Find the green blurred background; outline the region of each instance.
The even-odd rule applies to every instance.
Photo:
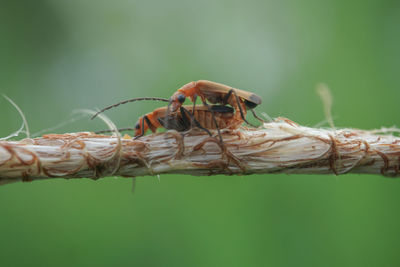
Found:
[[[333,115],[337,126],[368,129],[400,124],[398,102],[400,98],[400,1],[235,1],[185,1],[181,0],[159,1],[4,1],[0,2],[0,92],[12,98],[26,114],[32,133],[51,127],[70,119],[72,110],[83,108],[95,109],[128,98],[143,96],[169,97],[179,86],[193,80],[206,79],[223,83],[254,92],[263,97],[263,103],[258,109],[273,117],[284,116],[304,125],[313,126],[324,119],[322,105],[315,91],[316,83],[327,83],[334,97]],[[97,180],[55,180],[0,186],[0,266],[261,266],[399,266],[400,214],[400,181],[373,175],[314,176],[308,175],[271,175],[194,177],[182,175],[162,175],[160,183],[156,177],[137,178],[136,194],[131,194],[131,179],[111,178]],[[126,105],[106,113],[121,127],[132,126],[140,114],[146,113],[161,104],[148,102]],[[4,99],[0,99],[1,126],[0,136],[5,136],[19,128],[21,120],[14,108]],[[99,120],[89,121],[86,117],[52,131],[59,133],[106,128]]]

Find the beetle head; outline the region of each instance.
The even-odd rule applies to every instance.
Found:
[[[182,105],[184,102],[186,98],[186,96],[183,92],[179,91],[176,91],[171,97],[169,101],[170,101],[169,105],[171,109],[172,112],[174,112],[178,110]]]

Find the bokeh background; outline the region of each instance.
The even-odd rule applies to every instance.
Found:
[[[43,1],[22,1],[2,0],[0,4],[0,92],[13,99],[26,114],[33,134],[66,121],[70,123],[51,131],[57,133],[105,129],[101,122],[70,115],[73,110],[83,108],[95,109],[128,98],[143,96],[169,97],[180,86],[192,80],[206,79],[223,83],[254,92],[263,97],[263,104],[257,109],[273,117],[284,116],[304,125],[312,126],[324,120],[322,104],[315,90],[316,83],[323,82],[330,86],[334,99],[333,114],[336,126],[369,129],[400,124],[399,102],[400,96],[400,1],[294,1],[218,0],[190,1],[177,0],[161,1]],[[183,175],[162,175],[160,181],[155,177],[138,178],[135,195],[131,193],[132,180],[123,178],[110,178],[98,180],[55,180],[7,185],[0,188],[0,266],[305,266],[399,266],[400,214],[400,181],[373,175],[318,176],[314,175],[267,175],[194,177]],[[126,105],[106,113],[120,127],[132,126],[139,115],[149,112],[160,103],[143,102]],[[0,99],[1,136],[6,136],[20,127],[21,120],[14,108],[4,99]]]

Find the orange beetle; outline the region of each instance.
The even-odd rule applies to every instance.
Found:
[[[251,125],[245,118],[245,110],[250,109],[255,117],[260,121],[265,122],[257,116],[253,109],[263,101],[260,97],[253,93],[231,87],[223,84],[205,80],[200,80],[198,81],[193,81],[186,84],[176,91],[169,99],[172,112],[176,111],[183,104],[188,96],[193,103],[193,111],[197,97],[200,97],[203,104],[207,106],[206,100],[214,104],[230,105],[235,108],[237,115],[241,117],[243,121]]]
[[[207,132],[211,136],[209,129],[237,129],[244,121],[240,118],[236,118],[233,107],[218,105],[207,106],[201,105],[196,107],[196,108],[193,114],[192,106],[181,106],[177,112],[168,112],[168,107],[164,107],[158,108],[151,112],[146,114],[139,118],[134,128],[125,128],[119,130],[134,130],[134,135],[136,139],[144,135],[149,129],[154,133],[159,128],[173,129],[179,132],[187,131],[195,127],[197,127]],[[110,130],[96,132],[99,133],[110,132]],[[215,121],[211,118],[215,117]]]

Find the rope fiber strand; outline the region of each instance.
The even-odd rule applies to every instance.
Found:
[[[20,141],[0,141],[0,185],[12,182],[59,178],[86,178],[97,179],[113,175],[128,177],[133,177],[168,173],[197,175],[234,174],[244,175],[259,173],[272,173],[333,174],[338,175],[350,172],[354,173],[377,174],[392,177],[399,177],[400,151],[400,138],[385,129],[368,131],[353,129],[338,129],[334,130],[303,127],[285,118],[279,118],[256,129],[243,128],[234,131],[220,130],[225,144],[220,143],[214,130],[212,138],[202,131],[194,129],[184,134],[172,131],[144,136],[137,140],[127,137],[121,138],[117,136],[100,135],[89,132],[58,134],[50,134],[34,139],[27,138]]]

